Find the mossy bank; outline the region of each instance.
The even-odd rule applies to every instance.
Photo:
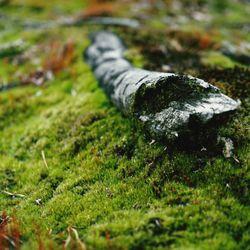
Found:
[[[82,242],[90,249],[248,249],[250,244],[249,187],[250,182],[249,165],[249,69],[247,65],[222,53],[223,39],[237,45],[244,41],[249,43],[250,35],[237,27],[246,27],[248,22],[247,5],[236,1],[222,1],[224,7],[214,1],[197,1],[191,6],[188,1],[166,1],[166,7],[146,6],[130,1],[121,9],[115,2],[98,9],[92,2],[73,1],[62,4],[56,0],[39,4],[31,0],[23,2],[15,0],[1,4],[0,11],[7,19],[0,19],[0,45],[22,39],[26,44],[24,51],[5,56],[0,61],[0,83],[25,83],[0,93],[0,212],[8,214],[8,228],[17,220],[20,233],[20,249],[60,249],[64,246],[71,227],[76,229]],[[129,49],[125,55],[135,66],[156,70],[193,74],[221,88],[224,93],[235,99],[239,98],[243,104],[229,121],[211,132],[210,139],[175,146],[153,141],[131,121],[122,115],[110,102],[98,84],[82,55],[89,43],[88,35],[92,30],[109,29],[121,36]],[[137,17],[144,27],[135,31],[131,28],[90,25],[78,27],[57,27],[50,29],[24,29],[15,24],[16,20],[55,20],[64,16],[75,15],[79,10],[100,15],[103,10],[117,16]],[[34,76],[33,72],[45,72],[53,72],[51,77],[41,75],[42,84],[38,86],[32,83]],[[225,154],[226,146],[219,138],[230,138],[234,146],[233,152],[229,157]],[[72,239],[66,249],[82,249],[80,243]],[[223,18],[220,14],[221,8],[225,10]]]

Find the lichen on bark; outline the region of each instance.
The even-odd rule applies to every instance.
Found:
[[[239,101],[235,101],[220,92],[218,88],[200,79],[187,75],[182,75],[171,73],[165,73],[155,72],[134,68],[128,61],[123,58],[123,54],[125,47],[119,38],[112,33],[102,31],[93,34],[91,38],[92,42],[91,46],[86,51],[85,56],[94,71],[96,77],[107,94],[115,105],[125,114],[129,116],[136,117],[146,128],[153,137],[162,138],[169,140],[173,140],[187,133],[195,133],[198,125],[203,124],[220,115],[231,112],[236,110],[240,103]]]

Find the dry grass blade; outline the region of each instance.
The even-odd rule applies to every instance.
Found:
[[[42,149],[41,153],[44,164],[46,167],[47,168],[49,168],[47,162],[45,154],[43,150]]]
[[[8,217],[5,211],[2,214],[1,218],[0,216],[1,221],[0,226],[0,250],[4,249],[20,249],[20,236],[21,236],[19,228],[19,224],[15,217]]]
[[[68,226],[68,236],[63,246],[63,248],[64,250],[68,248],[66,247],[68,247],[70,243],[72,238],[71,237],[70,229]]]
[[[68,228],[68,236],[63,246],[63,249],[66,250],[70,245],[71,243],[72,249],[88,250],[87,249],[86,245],[82,242],[79,236],[78,231],[74,228],[70,226]],[[74,238],[73,239],[72,234],[74,234]]]
[[[55,74],[59,72],[64,69],[71,64],[75,56],[75,45],[73,42],[69,41],[60,49],[57,48],[60,48],[60,43],[58,42],[53,42],[50,46],[50,55],[46,60],[44,63],[44,67],[43,67],[45,71],[50,71],[54,73]]]
[[[79,237],[79,235],[76,229],[74,228],[72,228],[73,233],[74,232],[76,240],[77,241],[79,245],[81,250],[87,250],[87,248],[85,244],[83,243]]]
[[[1,191],[2,193],[8,195],[8,196],[17,197],[24,198],[25,196],[26,195],[16,193],[12,193],[7,191]]]

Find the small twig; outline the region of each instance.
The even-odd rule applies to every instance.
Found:
[[[8,236],[4,234],[0,233],[0,237],[2,237],[6,240],[15,248],[16,248],[16,245],[14,241]],[[2,249],[1,247],[0,249]]]
[[[0,229],[3,225],[4,226],[12,219],[8,216],[4,217],[5,218],[1,217],[3,218],[0,217],[1,222],[0,223]]]
[[[1,84],[0,82],[0,92],[2,92],[15,88],[20,86],[20,87],[22,86],[20,82],[12,82],[8,83],[4,84],[6,83]]]
[[[138,28],[140,25],[139,21],[138,21],[134,19],[123,18],[107,17],[90,17],[88,18],[83,18],[74,20],[70,19],[60,23],[61,26],[81,26],[87,24],[105,25],[116,26],[122,26],[132,28]]]
[[[23,198],[26,196],[22,194],[13,193],[6,191],[1,191],[2,193],[13,197],[18,197]]]
[[[22,40],[16,40],[16,41],[5,44],[0,44],[0,58],[9,57],[14,56],[18,54],[21,54],[27,47],[26,43]]]
[[[96,25],[117,26],[133,28],[139,28],[141,25],[139,21],[135,19],[124,18],[118,17],[102,17],[104,16],[90,17],[81,18],[77,17],[65,17],[58,20],[41,21],[35,20],[21,20],[17,17],[9,16],[4,14],[0,12],[0,19],[5,20],[6,20],[13,25],[17,25],[23,27],[21,28],[30,29],[51,29],[61,27],[80,27],[86,25]]]
[[[49,81],[53,79],[53,75],[51,71],[49,70],[38,70],[33,72],[32,72],[19,81],[15,81],[7,83],[1,83],[0,81],[0,92],[8,91],[9,90],[19,87],[23,87],[31,85],[41,86],[43,84],[47,81]]]
[[[47,169],[48,167],[48,166],[45,155],[44,151],[42,150],[41,152],[43,161],[46,167]]]

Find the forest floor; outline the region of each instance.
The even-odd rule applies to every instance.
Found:
[[[43,249],[231,249],[250,249],[250,204],[249,193],[250,181],[249,110],[250,70],[249,66],[250,34],[249,20],[250,6],[246,1],[208,1],[204,0],[184,1],[171,0],[159,1],[79,1],[0,0],[0,210],[2,214],[0,221],[0,249]],[[180,145],[170,145],[149,139],[141,129],[116,109],[99,86],[90,68],[84,60],[83,53],[89,44],[89,33],[98,30],[111,30],[122,38],[128,49],[125,55],[135,66],[151,70],[189,74],[201,78],[218,87],[226,94],[234,99],[240,99],[242,104],[229,121],[211,132],[215,136],[191,144],[185,141]],[[125,27],[85,23],[68,27],[56,25],[61,18],[84,19],[97,16],[107,16],[133,18],[139,21],[140,27]],[[234,148],[230,149],[231,141]]]

